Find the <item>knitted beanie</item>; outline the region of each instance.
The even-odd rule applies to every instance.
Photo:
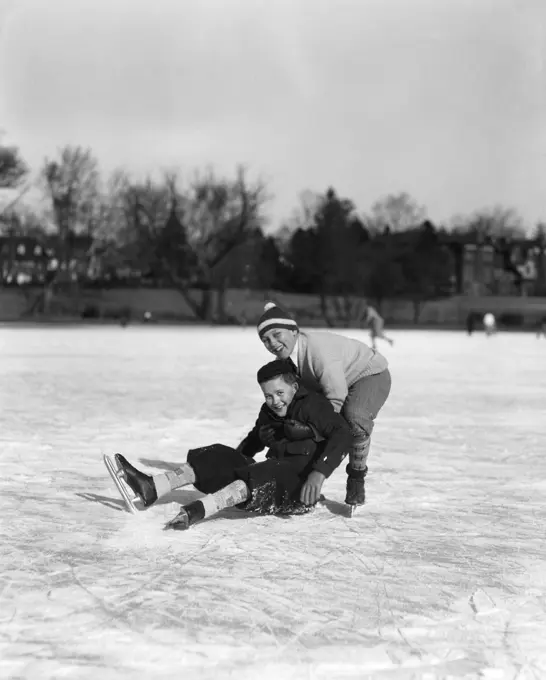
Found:
[[[296,378],[294,364],[288,360],[275,360],[263,366],[257,371],[257,381],[261,384],[279,376],[287,374],[292,374]]]
[[[260,318],[257,327],[259,336],[262,337],[268,331],[274,328],[279,328],[293,330],[298,330],[297,322],[286,312],[280,308],[273,302],[267,302],[264,307],[264,312]]]

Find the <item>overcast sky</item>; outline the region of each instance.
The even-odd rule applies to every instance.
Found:
[[[92,147],[106,171],[121,165],[138,173],[177,166],[186,171],[209,165],[230,173],[240,161],[249,165],[252,172],[267,179],[274,197],[269,209],[275,224],[291,213],[302,190],[324,191],[331,184],[365,212],[375,200],[389,192],[407,191],[427,207],[432,220],[445,221],[453,215],[497,204],[515,207],[530,224],[546,217],[546,26],[540,4],[531,0],[35,0],[0,0],[4,4],[0,51],[0,127],[34,167],[66,142]]]

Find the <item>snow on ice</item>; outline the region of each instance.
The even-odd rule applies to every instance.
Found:
[[[312,514],[291,518],[249,516],[233,509],[182,533],[161,531],[165,522],[176,514],[179,503],[200,496],[191,486],[135,517],[126,512],[101,458],[104,453],[122,452],[140,468],[152,470],[182,462],[189,448],[218,441],[235,446],[253,423],[261,401],[255,370],[269,358],[252,329],[129,327],[28,328],[0,326],[0,582],[0,677],[14,679],[78,678],[146,678],[326,680],[351,678],[528,680],[546,678],[546,342],[528,334],[466,335],[461,332],[397,332],[395,347],[381,347],[391,362],[394,389],[375,426],[367,487],[368,504],[349,520],[343,503],[345,472],[339,468],[324,487],[325,503]],[[368,339],[357,330],[346,333]]]

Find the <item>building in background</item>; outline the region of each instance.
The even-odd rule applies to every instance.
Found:
[[[11,234],[0,236],[0,283],[4,285],[40,285],[59,268],[67,272],[66,279],[74,281],[90,278],[92,257],[91,251],[92,241],[90,237],[77,235],[71,238],[64,259],[58,248],[57,239],[50,236],[31,236]]]
[[[506,242],[502,241],[478,244],[469,243],[463,244],[461,252],[459,293],[468,296],[529,296],[546,295],[546,245],[532,241]]]

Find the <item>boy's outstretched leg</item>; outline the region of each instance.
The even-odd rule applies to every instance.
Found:
[[[283,514],[299,514],[303,511],[307,512],[310,508],[301,504],[299,500],[302,484],[309,474],[312,462],[308,456],[294,456],[288,460],[268,459],[258,463],[246,463],[232,472],[236,479],[223,487],[183,507],[175,518],[166,525],[165,529],[185,530],[200,520],[207,518],[223,509],[236,506],[249,511],[257,512],[262,515]]]
[[[106,467],[120,494],[128,511],[134,514],[139,513],[139,508],[135,505],[135,501],[139,499],[137,496],[127,484],[125,480],[125,476],[123,472],[119,467],[116,461],[109,456],[105,454],[103,458]]]
[[[388,337],[383,333],[381,336],[381,338],[388,342],[390,346],[393,346],[394,344],[394,340]]]
[[[186,463],[182,464],[179,468],[152,476],[142,472],[136,468],[121,454],[116,454],[114,458],[115,465],[125,483],[142,502],[145,507],[153,505],[158,499],[179,488],[195,482],[195,475],[191,466]],[[114,479],[118,488],[126,503],[131,506],[132,511],[137,510],[129,497],[125,495],[123,487]],[[111,474],[113,472],[108,468]]]
[[[186,530],[196,523],[211,516],[222,510],[242,503],[250,498],[250,491],[244,480],[237,480],[218,491],[207,495],[182,507],[177,516],[166,524],[165,529]]]

